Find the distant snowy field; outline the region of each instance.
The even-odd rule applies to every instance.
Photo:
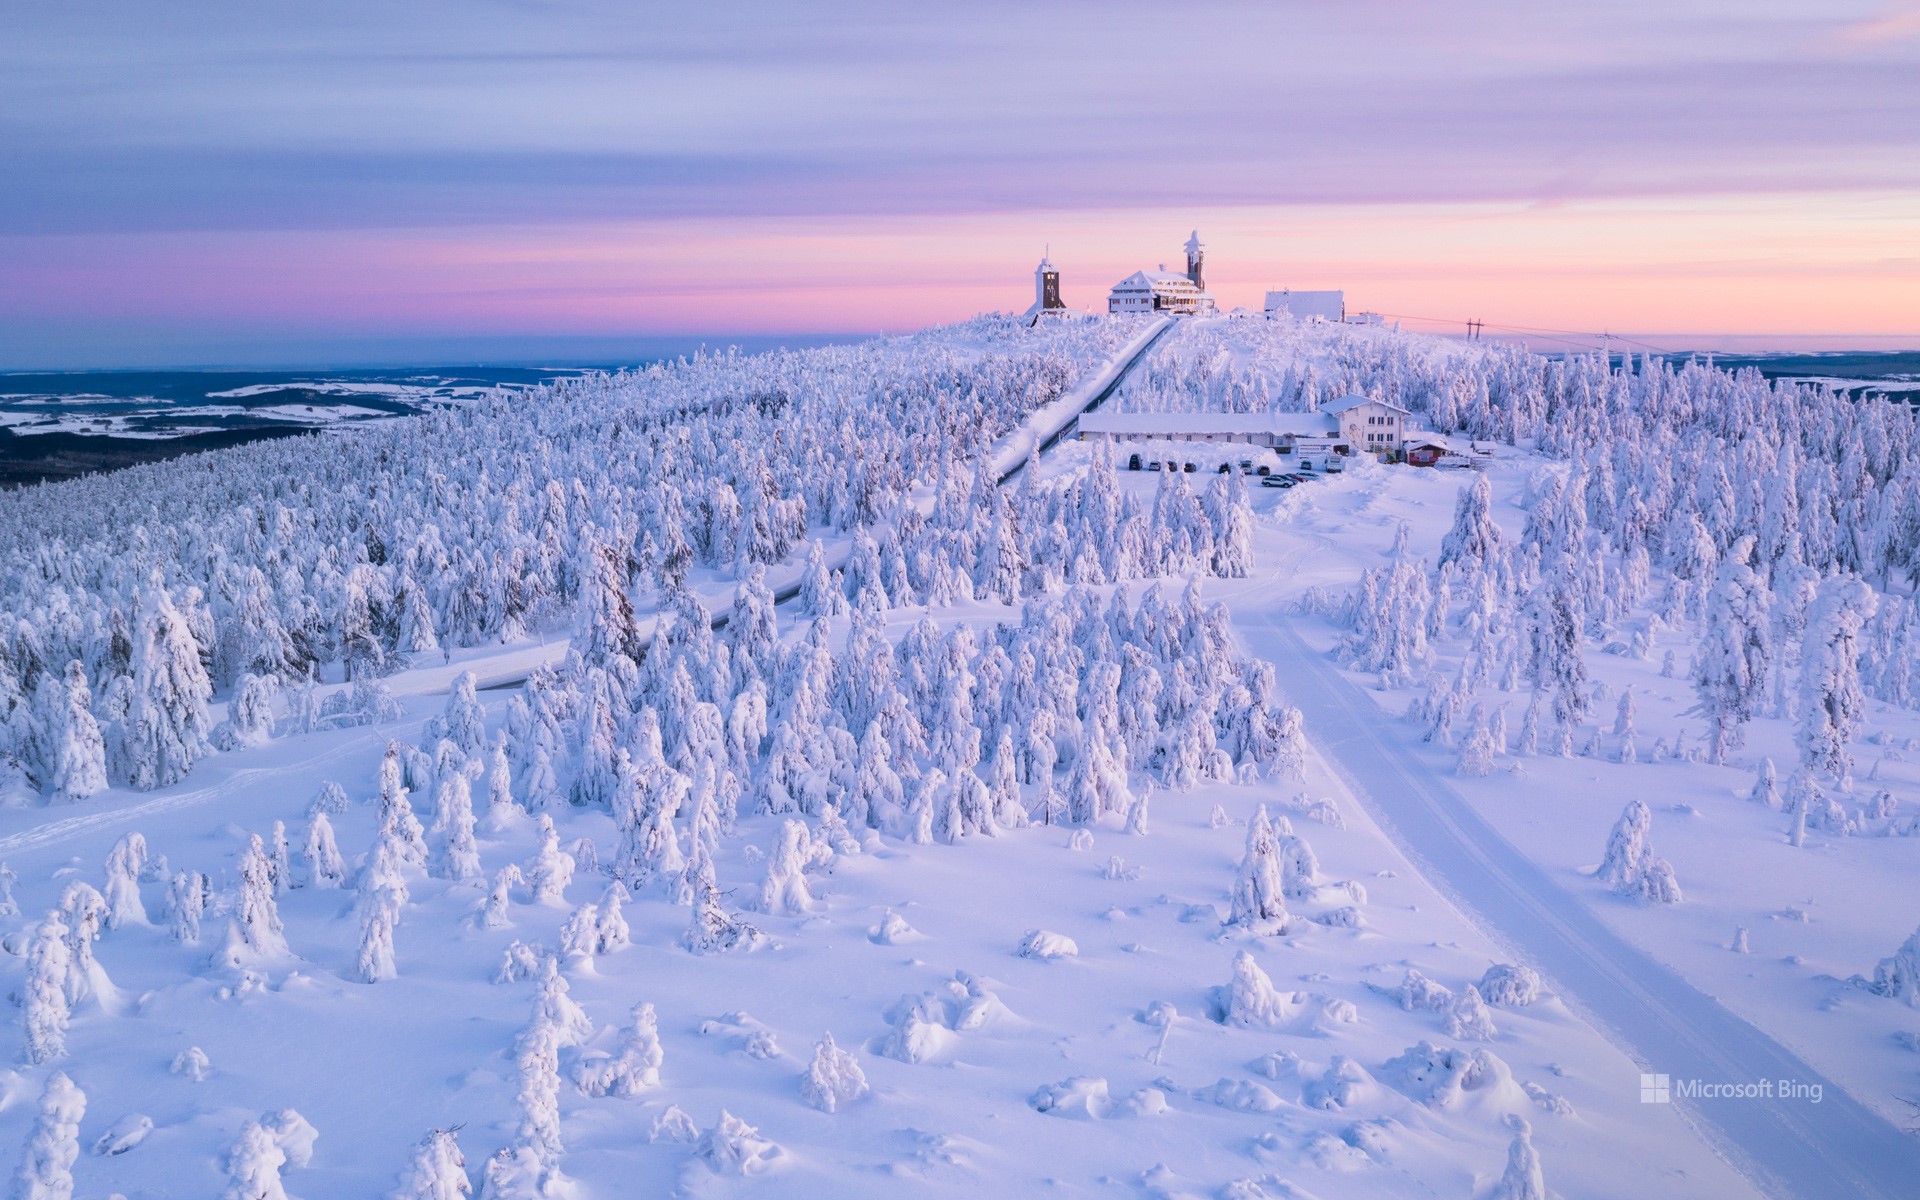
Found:
[[[170,371],[166,372],[87,372],[56,374],[0,374],[0,423],[19,436],[54,433],[123,438],[160,439],[274,423],[316,427],[409,415],[434,405],[467,404],[496,389],[519,391],[580,371],[509,368],[433,371],[319,373]]]
[[[1,852],[19,911],[0,920],[0,987],[20,1001],[16,1061],[0,1074],[0,1147],[28,1147],[21,1171],[53,1179],[71,1149],[76,1195],[371,1197],[544,1196],[1007,1194],[1523,1198],[1760,1195],[1679,1107],[1641,1103],[1641,1062],[1529,972],[1525,959],[1432,883],[1348,782],[1359,745],[1326,745],[1290,705],[1294,630],[1379,700],[1378,744],[1444,779],[1580,904],[1899,1125],[1920,1074],[1920,1008],[1857,985],[1913,931],[1920,721],[1890,666],[1910,651],[1892,601],[1861,637],[1868,687],[1850,787],[1818,777],[1842,816],[1789,844],[1789,815],[1747,798],[1764,754],[1786,793],[1798,759],[1794,686],[1758,702],[1728,765],[1704,762],[1690,663],[1713,610],[1699,544],[1662,534],[1603,570],[1565,648],[1516,659],[1554,603],[1553,553],[1605,556],[1610,505],[1593,486],[1590,541],[1549,481],[1570,478],[1563,381],[1524,357],[1382,331],[1218,321],[1156,326],[1082,321],[1034,331],[986,320],[866,346],[756,359],[720,357],[379,426],[313,456],[269,444],[231,452],[219,474],[171,463],[0,498],[10,628],[0,631]],[[1438,573],[1470,474],[1371,464],[1283,492],[1206,469],[1248,453],[1190,446],[1194,475],[1127,473],[1076,441],[1028,456],[1138,352],[1111,405],[1143,411],[1297,409],[1352,390],[1409,401],[1438,427],[1502,443],[1486,476],[1497,549]],[[1638,797],[1685,899],[1674,905],[1625,898],[1594,877],[1624,803]],[[1550,717],[1521,745],[1528,698],[1578,695],[1561,758]],[[1802,525],[1819,551],[1821,482],[1810,467]],[[48,1081],[60,1070],[85,1094],[84,1116]],[[1611,732],[1628,688],[1631,736]]]

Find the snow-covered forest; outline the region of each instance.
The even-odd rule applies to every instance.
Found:
[[[1497,446],[1484,474],[1372,464],[1287,491],[1259,489],[1215,446],[1203,472],[1131,473],[1095,446],[1013,437],[1155,334],[1144,322],[985,319],[849,348],[686,360],[337,435],[275,442],[9,494],[0,501],[0,854],[1,970],[18,1009],[18,1063],[0,1078],[0,1141],[22,1147],[19,1195],[592,1196],[752,1187],[795,1195],[1118,1185],[1150,1196],[1469,1195],[1523,1199],[1657,1193],[1680,1173],[1713,1196],[1750,1194],[1717,1145],[1638,1107],[1641,1067],[1500,935],[1499,915],[1417,869],[1355,756],[1388,757],[1448,783],[1580,909],[1795,1051],[1889,1121],[1920,1074],[1920,964],[1911,896],[1920,737],[1920,434],[1912,409],[1688,365],[1560,359],[1363,328],[1227,319],[1179,322],[1150,344],[1109,403],[1134,411],[1304,411],[1353,392],[1403,405],[1431,429]],[[1323,745],[1296,681],[1318,671],[1379,701],[1373,748]]]

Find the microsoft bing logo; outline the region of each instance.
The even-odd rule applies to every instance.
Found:
[[[1670,1087],[1670,1078],[1668,1074],[1655,1074],[1643,1073],[1640,1077],[1640,1099],[1643,1104],[1667,1104],[1671,1102]]]

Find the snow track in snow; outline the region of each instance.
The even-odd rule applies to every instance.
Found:
[[[277,761],[271,765],[233,770],[217,782],[205,786],[170,790],[133,804],[112,803],[128,793],[117,789],[102,793],[93,802],[107,802],[95,811],[84,811],[0,838],[0,858],[25,850],[52,845],[101,830],[128,826],[149,815],[196,806],[290,777],[307,778],[306,772],[330,762],[369,752],[369,748],[403,734],[409,725],[417,728],[419,720],[369,728],[359,736],[343,740],[311,756],[291,762]]]
[[[1373,815],[1436,887],[1458,900],[1492,933],[1549,976],[1556,990],[1650,1072],[1728,1085],[1787,1080],[1821,1087],[1821,1103],[1798,1099],[1676,1099],[1672,1107],[1700,1128],[1712,1145],[1765,1192],[1784,1197],[1908,1197],[1920,1175],[1920,1141],[1902,1133],[1756,1028],[1614,933],[1584,905],[1502,837],[1391,732],[1378,706],[1302,638],[1285,614],[1272,613],[1263,626],[1241,627],[1252,652],[1276,663],[1283,692],[1306,713],[1308,734]]]

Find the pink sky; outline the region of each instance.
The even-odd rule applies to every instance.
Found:
[[[1125,272],[1174,260],[1192,227],[1209,243],[1210,283],[1224,305],[1258,307],[1265,287],[1344,287],[1351,307],[1453,321],[1664,336],[1722,334],[1920,344],[1920,8],[1855,0],[1617,4],[1604,15],[1482,0],[1440,11],[1374,1],[1310,12],[1271,4],[980,6],[965,17],[860,3],[826,20],[765,3],[722,14],[590,4],[564,13],[503,3],[391,8],[358,1],[306,16],[204,0],[165,20],[131,1],[37,8],[0,56],[0,133],[22,168],[0,200],[0,367],[307,359],[353,340],[892,331],[1027,304],[1038,251],[1050,243],[1071,306],[1096,308]]]

